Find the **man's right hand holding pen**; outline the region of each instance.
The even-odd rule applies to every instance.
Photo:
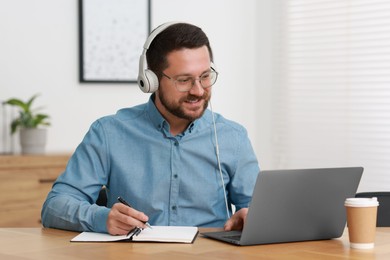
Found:
[[[112,235],[124,235],[128,234],[128,232],[136,227],[145,229],[151,226],[147,222],[149,218],[144,213],[137,210],[133,208],[120,197],[118,199],[119,203],[115,203],[111,209],[108,216],[107,222],[106,222],[108,233]]]

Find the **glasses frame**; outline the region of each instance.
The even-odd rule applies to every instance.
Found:
[[[204,73],[197,78],[192,78],[191,87],[187,90],[180,90],[177,86],[177,79],[175,79],[169,76],[162,72],[162,75],[169,79],[174,85],[176,89],[180,92],[188,92],[192,89],[195,84],[195,81],[199,81],[199,82],[203,89],[205,89],[209,88],[215,84],[218,78],[218,73],[215,69],[211,67],[211,71],[210,72],[214,72],[216,74],[214,83],[211,85],[206,87],[202,85],[202,80],[201,82],[202,75],[206,74],[205,73],[210,73],[208,72],[206,72]]]

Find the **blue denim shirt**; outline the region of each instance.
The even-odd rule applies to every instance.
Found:
[[[223,189],[226,189],[228,200],[238,210],[249,205],[254,186],[259,170],[258,163],[245,129],[240,125],[215,114],[221,164],[225,187],[223,187],[218,168],[214,131],[211,111],[206,110],[203,116],[195,121],[180,135],[172,136],[169,130],[169,125],[156,108],[152,96],[148,103],[131,108],[120,109],[116,115],[104,117],[94,122],[70,159],[64,173],[59,176],[47,197],[42,210],[42,222],[44,226],[77,231],[107,232],[106,222],[110,208],[120,195],[135,208],[149,216],[149,224],[154,225],[175,225],[209,227],[222,227],[227,219]],[[108,198],[107,208],[94,204],[103,185],[107,186]]]

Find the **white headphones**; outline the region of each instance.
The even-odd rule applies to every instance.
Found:
[[[140,57],[139,64],[139,70],[137,82],[140,89],[145,93],[152,93],[158,90],[159,85],[159,81],[157,76],[152,70],[148,69],[148,66],[146,57],[146,53],[155,37],[167,28],[172,25],[180,23],[181,22],[168,22],[159,26],[151,32],[151,33],[144,44],[142,53]],[[211,61],[211,66],[215,71],[215,66]]]
[[[155,92],[158,88],[159,84],[158,78],[156,74],[148,68],[147,60],[146,57],[146,53],[151,43],[157,35],[163,31],[168,27],[174,24],[179,23],[177,22],[169,22],[161,25],[154,30],[152,32],[147,39],[143,47],[143,51],[140,57],[139,63],[139,67],[138,80],[137,80],[139,88],[144,92],[147,93],[151,93]]]

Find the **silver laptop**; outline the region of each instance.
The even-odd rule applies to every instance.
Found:
[[[346,215],[344,204],[346,198],[355,196],[363,171],[363,167],[347,167],[345,168],[303,169],[295,170],[277,170],[261,171],[256,183],[246,221],[242,231],[205,232],[201,233],[206,237],[238,245],[251,245],[329,239],[341,237],[346,225]]]

